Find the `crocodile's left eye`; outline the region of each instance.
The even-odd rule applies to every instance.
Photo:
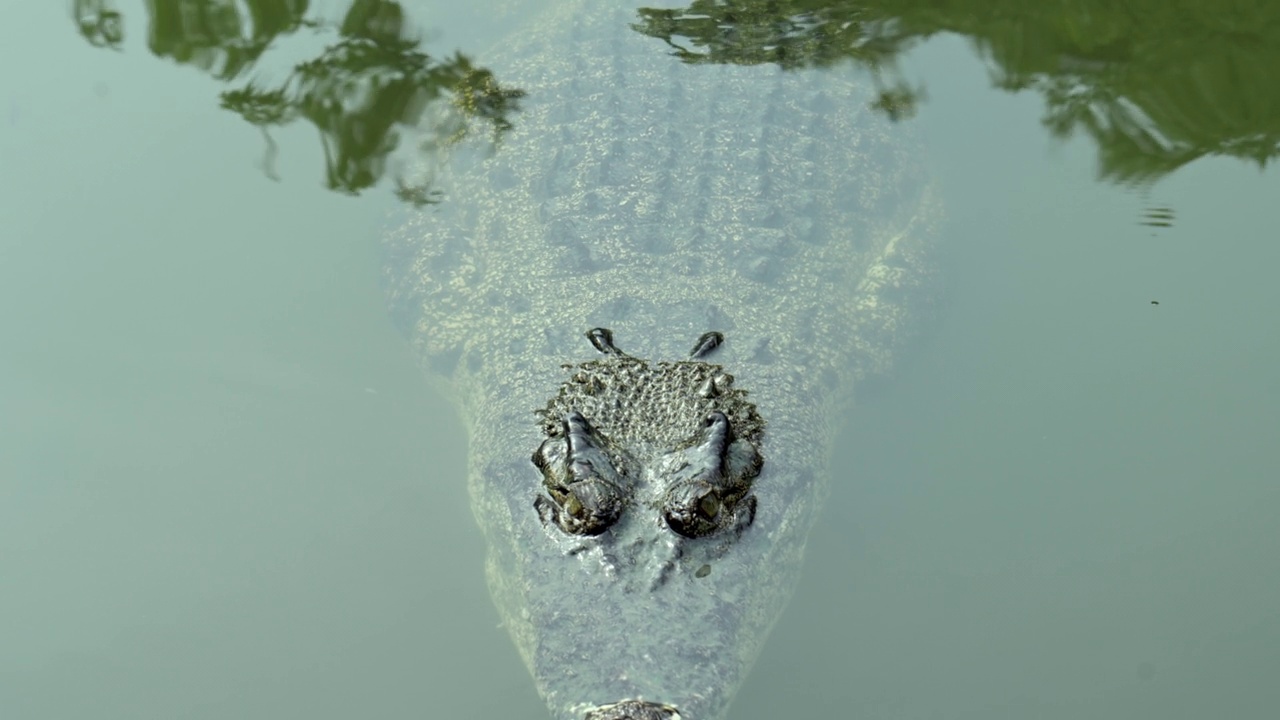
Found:
[[[563,419],[560,435],[546,439],[532,457],[532,461],[543,474],[547,495],[535,498],[535,506],[544,521],[552,521],[566,534],[591,536],[603,533],[616,522],[622,512],[623,502],[620,476],[601,447],[601,441],[581,413],[573,410]]]
[[[708,483],[695,480],[678,485],[670,490],[663,507],[664,518],[668,526],[679,535],[689,538],[703,537],[716,531],[720,526],[719,521],[724,504],[717,489]]]
[[[749,444],[742,441],[735,442],[729,420],[721,411],[708,414],[699,443],[683,451],[684,464],[666,492],[662,508],[663,518],[672,531],[687,538],[703,537],[729,525],[749,523],[754,515],[754,496],[748,496],[752,480],[759,471],[759,456]],[[745,507],[747,512],[738,512]]]

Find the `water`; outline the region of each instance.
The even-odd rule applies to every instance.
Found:
[[[278,150],[268,177],[262,134],[218,106],[219,82],[148,53],[144,7],[121,2],[127,30],[121,53],[89,46],[60,5],[24,7],[3,26],[0,152],[0,572],[0,716],[8,718],[540,717],[543,710],[483,587],[483,548],[464,496],[464,436],[450,405],[426,387],[380,303],[375,242],[391,200],[385,184],[354,198],[326,191],[314,129],[301,122],[271,131]],[[804,580],[735,705],[734,717],[1156,718],[1257,717],[1280,700],[1272,682],[1280,660],[1280,576],[1273,572],[1280,458],[1274,444],[1280,343],[1274,330],[1279,257],[1270,210],[1280,186],[1276,173],[1227,157],[1205,157],[1166,175],[1147,191],[1098,180],[1098,145],[1085,134],[1057,141],[1043,129],[1041,95],[993,89],[989,62],[957,35],[938,34],[903,59],[902,75],[927,89],[915,115],[948,208],[945,296],[939,313],[896,374],[867,390],[838,447],[830,507],[811,539]],[[428,53],[484,52],[493,31],[441,8],[411,12],[428,33]],[[1226,125],[1258,125],[1266,89],[1208,83]],[[263,73],[276,79],[323,42],[303,36],[266,57]],[[1152,207],[1174,209],[1170,227],[1142,224]]]

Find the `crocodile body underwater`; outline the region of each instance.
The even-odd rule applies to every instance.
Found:
[[[832,439],[858,379],[890,367],[930,282],[928,255],[939,213],[918,147],[870,108],[874,93],[844,72],[784,72],[772,66],[689,65],[671,56],[668,45],[633,31],[635,9],[603,0],[558,3],[538,27],[520,33],[485,63],[500,81],[528,92],[511,130],[493,154],[440,179],[447,200],[412,216],[387,239],[389,301],[427,372],[457,402],[469,434],[468,480],[472,509],[488,543],[486,578],[501,617],[553,716],[559,720],[719,720],[727,709],[798,581],[806,538],[826,495]]]

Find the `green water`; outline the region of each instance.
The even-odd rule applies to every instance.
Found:
[[[947,210],[944,302],[898,373],[869,389],[838,444],[831,504],[811,539],[804,580],[733,708],[735,718],[1264,718],[1280,703],[1279,519],[1280,288],[1274,211],[1280,176],[1258,163],[1276,153],[1280,100],[1270,82],[1279,43],[1261,4],[1133,5],[1079,3],[1037,17],[1042,4],[1004,2],[978,12],[880,3],[875,12],[902,15],[903,51],[881,82],[918,91],[903,121],[924,136]],[[0,589],[0,719],[544,718],[545,712],[486,595],[481,541],[463,489],[465,435],[450,406],[426,386],[381,304],[376,240],[393,208],[394,160],[383,177],[334,174],[307,116],[261,130],[219,106],[219,94],[247,82],[275,88],[337,36],[304,28],[287,31],[226,82],[153,30],[145,4],[120,0],[124,34],[117,47],[94,47],[62,3],[27,3],[0,26]],[[518,28],[523,14],[466,11],[405,5],[405,22],[426,37],[421,50],[443,62],[459,49],[478,66],[502,29]],[[335,0],[298,15],[338,23],[349,4]],[[1125,125],[1107,112],[1138,106],[1147,125]],[[354,133],[329,132],[330,148],[349,149]],[[280,13],[303,2],[255,3]]]

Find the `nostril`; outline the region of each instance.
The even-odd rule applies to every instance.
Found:
[[[586,713],[584,720],[681,720],[681,716],[674,706],[640,700],[625,700],[620,702],[598,707]]]

